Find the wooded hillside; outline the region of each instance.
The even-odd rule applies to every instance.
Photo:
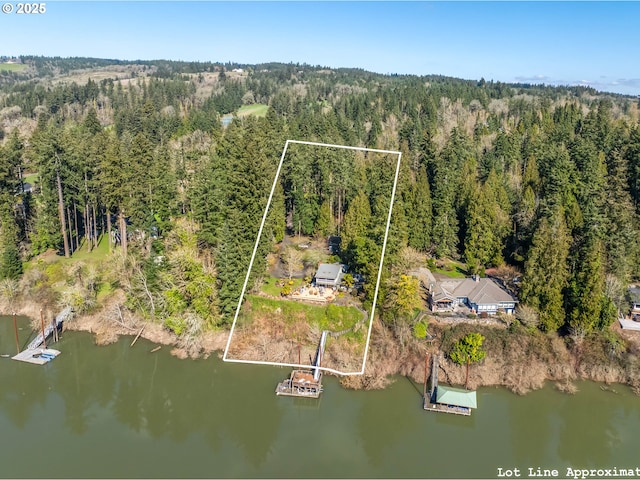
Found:
[[[36,289],[33,268],[23,268],[23,263],[50,249],[70,257],[108,241],[116,257],[104,257],[113,276],[95,274],[94,284],[84,284],[78,303],[94,304],[101,282],[126,292],[128,309],[164,323],[178,334],[226,325],[232,319],[269,192],[286,138],[400,151],[403,159],[394,209],[391,240],[380,298],[383,317],[395,321],[410,314],[397,308],[408,257],[417,252],[436,259],[460,259],[471,273],[483,273],[486,267],[509,265],[520,271],[519,298],[534,325],[545,331],[558,330],[580,336],[607,328],[625,305],[626,286],[640,275],[639,223],[640,181],[639,98],[601,93],[589,88],[516,85],[433,76],[384,76],[363,71],[288,64],[243,65],[176,62],[123,62],[106,60],[25,57],[24,71],[0,71],[0,276]],[[324,238],[341,228],[349,260],[365,273],[375,259],[384,191],[389,192],[389,177],[370,170],[361,154],[297,150],[276,191],[254,267],[254,283],[266,267],[266,256],[287,230]],[[238,108],[259,104],[269,105],[265,116],[237,116]],[[225,128],[221,116],[236,113],[236,118]]]

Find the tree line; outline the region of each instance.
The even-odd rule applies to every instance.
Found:
[[[542,331],[565,331],[580,335],[607,328],[624,305],[623,292],[639,271],[640,132],[637,99],[600,93],[580,87],[550,87],[461,80],[437,76],[385,76],[357,70],[274,64],[244,66],[245,74],[234,75],[230,64],[148,63],[126,82],[114,78],[77,84],[46,85],[46,76],[2,86],[0,97],[1,113],[19,107],[18,127],[8,131],[9,120],[3,122],[0,161],[1,277],[19,277],[23,261],[50,248],[70,257],[80,248],[93,249],[102,235],[124,254],[139,257],[146,287],[138,291],[149,300],[137,305],[149,315],[175,319],[181,310],[197,310],[209,325],[224,325],[233,313],[275,172],[286,138],[402,151],[403,157],[396,196],[386,277],[380,301],[390,309],[389,299],[398,299],[403,250],[408,248],[432,257],[460,259],[471,273],[482,274],[487,267],[510,265],[522,272],[518,299],[532,311]],[[251,279],[253,285],[265,274],[267,252],[289,231],[319,237],[342,233],[345,259],[365,272],[373,266],[380,243],[380,218],[388,207],[390,186],[384,160],[369,161],[361,154],[294,148],[276,190]],[[213,290],[207,294],[208,311],[193,305],[192,283],[203,279],[185,266],[155,264],[172,232],[183,232],[185,219],[194,224],[191,260],[210,259]],[[252,102],[270,105],[266,117],[236,119],[224,129],[219,117]],[[82,66],[71,59],[24,59],[37,65]],[[23,173],[38,173],[37,191],[25,191]],[[178,243],[191,245],[185,236]]]

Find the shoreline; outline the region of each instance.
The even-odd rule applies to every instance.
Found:
[[[625,384],[640,396],[640,362],[637,355],[640,345],[640,336],[623,335],[631,347],[624,357],[610,358],[599,363],[582,347],[569,348],[565,339],[557,335],[535,334],[515,334],[507,330],[507,326],[462,324],[454,325],[429,317],[429,329],[438,337],[432,346],[411,338],[400,340],[377,319],[374,323],[367,363],[364,375],[339,377],[340,383],[344,388],[367,390],[382,389],[393,383],[393,376],[405,376],[417,383],[423,383],[425,353],[439,353],[444,383],[457,386],[464,385],[466,369],[450,361],[442,352],[451,340],[471,331],[478,331],[487,337],[487,357],[482,363],[470,366],[469,389],[500,386],[520,395],[542,388],[547,382],[552,382],[558,390],[569,393],[577,392],[574,381],[588,380],[606,384]],[[109,320],[109,307],[114,308],[116,298],[108,304],[88,314],[76,315],[64,325],[64,330],[88,332],[93,335],[96,347],[116,342],[121,335],[137,336],[142,329],[140,337],[159,345],[171,347],[171,354],[181,359],[207,358],[214,353],[221,357],[230,331],[207,331],[187,345],[181,345],[180,338],[160,324],[130,316],[125,323]],[[22,302],[14,307],[16,314],[30,318],[32,327],[38,322],[40,307],[34,303]],[[58,312],[50,308],[44,310],[47,319]],[[11,311],[7,305],[0,305],[0,311]]]

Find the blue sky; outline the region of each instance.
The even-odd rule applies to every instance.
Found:
[[[108,1],[47,1],[46,13],[37,15],[0,14],[0,55],[84,56],[125,59],[165,59],[256,63],[272,61],[304,63],[334,67],[356,67],[381,73],[440,74],[463,78],[553,84],[585,84],[601,90],[640,95],[640,27],[640,3],[636,2],[357,2],[310,2]],[[0,0],[14,6],[19,2]]]

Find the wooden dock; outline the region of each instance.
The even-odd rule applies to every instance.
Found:
[[[326,344],[326,341],[329,331],[323,331],[316,353],[316,357],[312,365],[316,368],[305,370],[299,369],[293,370],[289,378],[284,380],[278,384],[275,391],[276,395],[281,395],[308,398],[319,398],[323,390],[322,385],[322,372],[320,368]]]
[[[50,336],[54,331],[61,329],[63,322],[70,318],[72,316],[73,312],[71,307],[66,307],[56,316],[55,321],[43,327],[43,333],[39,333],[33,341],[27,346],[27,350],[34,350],[41,346],[44,343],[46,338]]]
[[[293,396],[298,397],[315,398],[319,398],[323,390],[322,387],[322,373],[317,381],[314,377],[314,372],[311,370],[293,370],[289,378],[286,379],[278,384],[275,391],[276,395]]]
[[[469,391],[448,387],[438,387],[438,379],[439,359],[438,355],[433,355],[431,363],[431,371],[430,376],[429,389],[427,389],[427,377],[425,380],[423,399],[423,406],[424,410],[470,416],[473,408],[477,407],[475,391]],[[428,370],[430,357],[428,353],[425,364],[425,378]]]
[[[12,357],[12,359],[20,361],[39,365],[43,365],[49,362],[58,356],[61,352],[57,350],[48,348],[46,349],[36,348],[34,349],[27,349]]]
[[[448,413],[467,416],[471,416],[471,409],[467,407],[436,403],[432,403],[430,399],[426,398],[425,397],[423,406],[424,410]]]
[[[38,365],[43,365],[49,362],[62,353],[58,350],[50,348],[46,348],[46,339],[53,334],[53,338],[57,341],[58,337],[58,332],[61,330],[63,322],[70,318],[73,314],[72,307],[65,307],[56,317],[53,321],[46,326],[44,324],[44,318],[41,309],[42,331],[29,344],[26,349],[11,358],[15,360]],[[16,329],[16,341],[19,349],[18,338],[18,334]],[[44,343],[44,348],[41,347]]]

